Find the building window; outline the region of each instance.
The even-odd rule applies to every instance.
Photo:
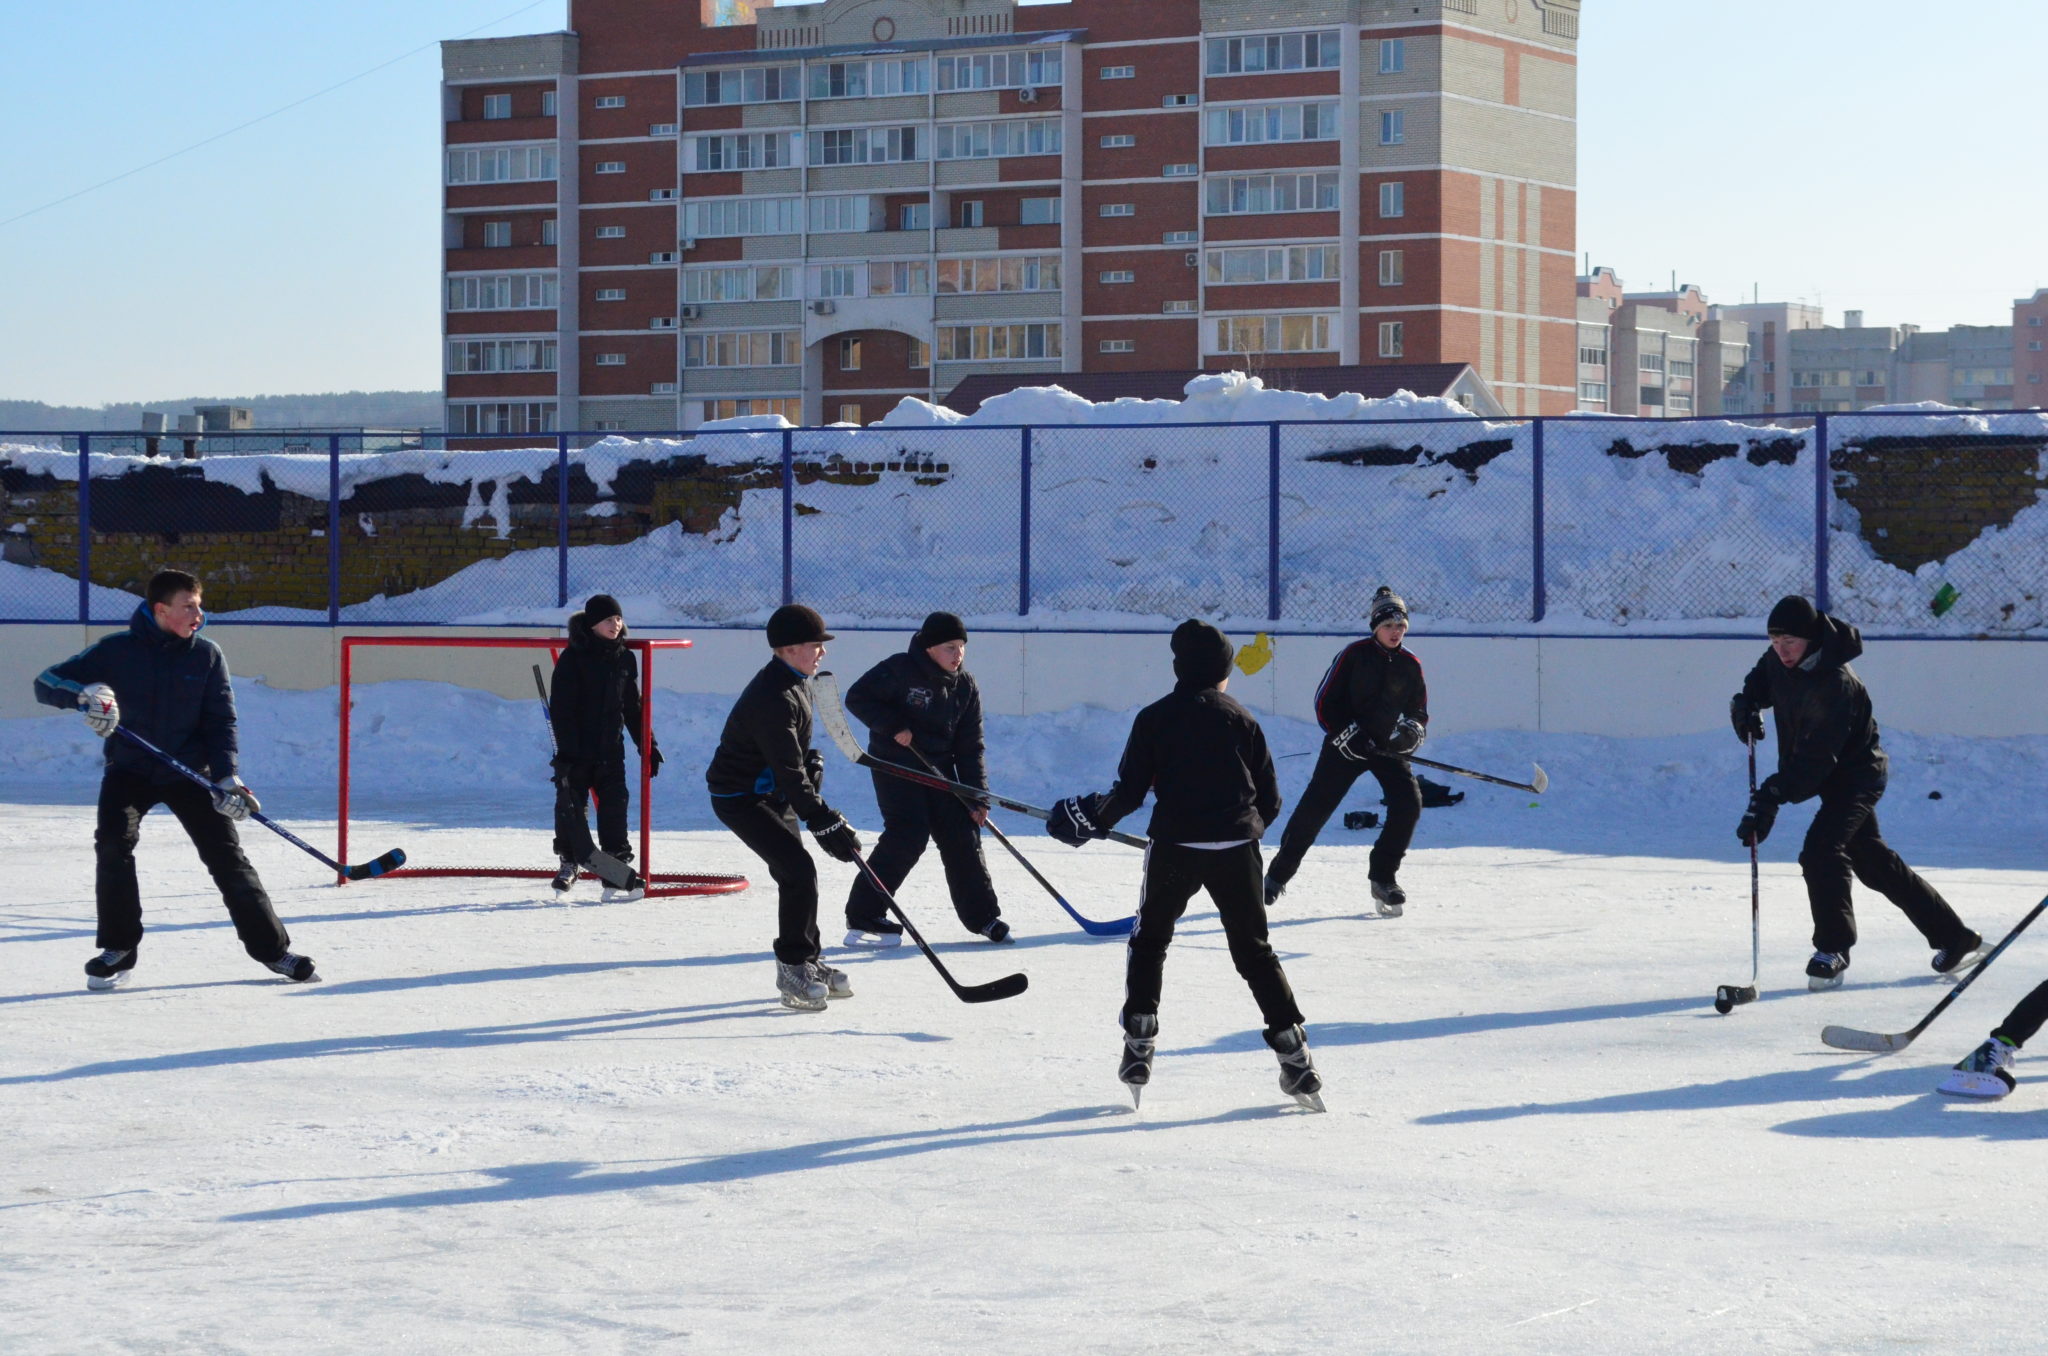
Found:
[[[626,235],[626,227],[619,225],[605,225],[596,227],[595,238],[602,240],[607,239],[623,239]]]
[[[623,421],[615,419],[597,419],[594,424],[595,430],[599,432],[615,432],[623,430]]]
[[[678,125],[674,123],[654,123],[649,126],[648,133],[649,137],[665,137],[677,135]]]
[[[1327,315],[1284,315],[1280,316],[1235,316],[1218,318],[1215,323],[1215,343],[1212,352],[1220,354],[1328,351],[1331,347],[1331,317]]]
[[[683,341],[683,364],[685,368],[712,368],[790,366],[802,363],[803,343],[801,331],[759,331],[755,332],[722,332],[685,334]]]
[[[1136,142],[1135,136],[1131,134],[1117,134],[1105,136],[1100,139],[1100,147],[1104,149],[1130,148],[1135,146]]]
[[[448,311],[550,309],[557,305],[557,276],[552,272],[519,274],[450,276],[447,280],[447,307]]]
[[[595,365],[599,367],[622,367],[626,365],[626,355],[622,353],[598,353],[595,358]]]
[[[859,338],[843,337],[838,342],[839,369],[843,372],[856,372],[862,369],[862,342]]]
[[[1663,373],[1665,369],[1665,359],[1661,354],[1645,353],[1639,355],[1638,364],[1638,370],[1642,372],[1655,373]]]
[[[1255,37],[1209,39],[1207,46],[1207,74],[1218,75],[1337,68],[1342,60],[1338,30],[1323,30],[1318,32],[1281,34]]]
[[[1336,209],[1337,205],[1337,174],[1327,173],[1265,174],[1211,178],[1207,185],[1207,210],[1210,215],[1256,214]]]
[[[1675,412],[1682,413],[1690,413],[1692,409],[1692,399],[1689,394],[1676,392],[1672,392],[1668,398],[1668,408]]]
[[[1381,111],[1379,144],[1386,146],[1405,144],[1405,113],[1402,109]]]
[[[508,94],[486,94],[483,99],[483,117],[487,120],[505,120],[513,117],[512,104],[512,95]]]
[[[1673,358],[1669,364],[1669,376],[1674,379],[1692,379],[1695,374],[1695,365],[1693,361]],[[1863,384],[1868,385],[1878,384],[1874,373],[1866,373]]]
[[[846,196],[842,197],[813,197],[809,199],[810,213],[810,231],[814,233],[836,233],[863,232],[868,230],[870,222],[870,199],[865,196]]]
[[[1133,79],[1135,75],[1135,67],[1131,65],[1103,66],[1099,72],[1099,78],[1105,80]]]
[[[1281,103],[1209,109],[1206,117],[1207,145],[1225,146],[1324,140],[1334,140],[1338,135],[1337,102]]]
[[[795,163],[793,134],[786,132],[736,133],[692,137],[692,158],[690,163],[696,172],[709,172],[768,169],[788,167]],[[813,163],[824,163],[816,160],[817,148],[813,145]]]
[[[487,248],[502,248],[512,246],[512,223],[508,221],[485,221],[483,225],[483,245]]]
[[[1099,282],[1103,284],[1129,284],[1135,282],[1135,273],[1131,270],[1108,270],[1099,273]]]
[[[1134,204],[1124,203],[1105,203],[1100,208],[1099,214],[1103,217],[1128,217],[1136,215]]]
[[[1062,218],[1062,199],[1058,197],[1034,197],[1021,200],[1020,219],[1022,225],[1060,224]]]
[[[1162,99],[1162,107],[1170,108],[1195,106],[1198,97],[1193,94],[1181,93],[1183,94],[1169,94]]]
[[[558,244],[558,222],[556,218],[549,217],[542,220],[540,224],[540,243],[544,246],[554,246]]]
[[[457,436],[511,435],[555,432],[557,407],[554,401],[514,401],[516,402],[450,403],[447,407],[447,433]]]
[[[980,293],[1021,292],[1051,292],[1061,290],[1060,255],[971,257],[942,258],[937,261],[936,286],[940,295]]]
[[[927,370],[931,367],[931,346],[925,341],[914,337],[908,339],[907,367],[912,371]]]
[[[1397,219],[1405,216],[1405,184],[1401,182],[1384,182],[1379,185],[1379,216],[1383,219]]]
[[[623,109],[626,105],[626,97],[622,95],[596,96],[593,106],[598,109]]]
[[[2043,350],[2043,341],[2039,340],[2028,341],[2028,351],[2038,352]]]
[[[1582,404],[1596,404],[1605,405],[1608,399],[1608,387],[1606,383],[1594,382],[1581,382],[1578,387],[1579,397]]]
[[[1184,245],[1195,244],[1199,242],[1199,231],[1180,230],[1165,232],[1162,237],[1163,243],[1169,245]]]
[[[541,100],[541,116],[556,117],[558,105],[557,91],[553,90],[542,91]]]
[[[857,266],[852,264],[822,266],[816,270],[816,283],[814,295],[823,298],[850,298],[859,295],[856,280]]]
[[[1312,245],[1211,249],[1206,259],[1206,281],[1212,285],[1261,283],[1333,281],[1339,277],[1341,251],[1338,245]]]
[[[1378,353],[1382,358],[1393,358],[1405,356],[1405,322],[1380,322]]]
[[[1062,83],[1062,53],[1056,48],[1035,49],[1003,52],[944,55],[937,58],[937,89],[943,91],[1052,86]]]
[[[1654,407],[1661,410],[1664,400],[1664,392],[1662,387],[1645,385],[1639,388],[1639,406],[1646,408]]]
[[[696,199],[684,205],[684,236],[689,239],[797,234],[801,229],[803,199],[795,197],[780,198]]]
[[[814,99],[852,98],[927,93],[930,88],[930,71],[923,57],[836,62],[815,63],[810,66],[810,96]]]
[[[601,175],[622,174],[626,172],[626,164],[622,161],[599,161],[595,167],[595,173]]]
[[[876,296],[921,296],[930,294],[930,265],[925,260],[895,262],[875,262],[868,265],[869,293]]]
[[[1378,44],[1379,54],[1378,70],[1380,74],[1387,75],[1405,72],[1405,40],[1400,38],[1382,39]]]
[[[1608,361],[1608,351],[1605,347],[1589,346],[1582,343],[1578,351],[1578,360],[1581,365],[1604,367]]]
[[[942,361],[1014,361],[1061,357],[1061,327],[1057,324],[1026,324],[992,324],[940,327],[937,332],[937,358]]]
[[[1384,250],[1379,253],[1378,272],[1379,286],[1390,287],[1402,285],[1405,279],[1404,250]]]
[[[1193,300],[1171,300],[1163,303],[1162,312],[1168,314],[1191,314],[1197,311],[1197,303]]]
[[[558,346],[555,339],[486,339],[482,340],[452,340],[448,342],[447,371],[452,374],[512,372],[551,372],[556,370]]]
[[[801,420],[801,398],[769,398],[765,399],[710,400],[702,402],[703,420],[707,422],[743,417],[779,416],[791,424]]]
[[[1062,148],[1061,123],[1057,118],[1013,119],[993,122],[942,123],[935,130],[935,158],[940,161],[1059,154]]]
[[[791,65],[686,73],[684,80],[684,102],[688,106],[795,101],[800,95],[799,67]]]
[[[1200,167],[1197,163],[1187,162],[1180,162],[1162,166],[1161,177],[1194,177],[1199,175]]]
[[[453,148],[447,154],[447,182],[449,186],[476,184],[553,180],[558,176],[555,147],[550,143],[541,145]]]
[[[810,132],[808,141],[810,165],[817,166],[899,163],[924,159],[918,144],[918,130],[914,125],[864,128],[839,128]]]
[[[788,265],[736,266],[687,269],[682,272],[684,301],[695,304],[763,300],[786,300],[796,297],[795,268]]]
[[[844,424],[860,425],[864,422],[862,416],[862,406],[857,402],[847,402],[839,404],[837,422]]]
[[[960,228],[981,228],[984,223],[984,203],[980,200],[961,200],[956,205],[956,225]]]
[[[899,212],[899,229],[905,231],[924,231],[930,229],[931,215],[931,204],[926,202],[901,205]]]
[[[627,298],[624,288],[598,288],[593,296],[597,302],[623,301]]]
[[[1102,353],[1130,353],[1134,351],[1134,341],[1127,339],[1106,339],[1099,342],[1098,351]]]

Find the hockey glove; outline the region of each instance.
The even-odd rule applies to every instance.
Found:
[[[822,849],[836,860],[849,863],[856,861],[862,845],[857,834],[840,813],[828,811],[826,815],[812,821],[807,826]]]
[[[1106,838],[1108,830],[1098,823],[1101,807],[1106,798],[1100,793],[1091,793],[1085,796],[1064,798],[1053,806],[1047,822],[1047,831],[1050,836],[1069,846],[1078,848],[1090,840]]]
[[[1737,833],[1738,841],[1747,846],[1760,845],[1769,836],[1779,809],[1779,802],[1760,789],[1750,799],[1746,810],[1738,825]]]
[[[217,812],[234,821],[244,821],[250,814],[261,810],[261,804],[253,792],[235,775],[231,774],[216,780],[212,794],[212,803]]]
[[[1366,762],[1378,752],[1377,747],[1355,722],[1329,737],[1328,744],[1342,756],[1352,761]]]
[[[657,743],[650,740],[650,750],[647,756],[647,760],[649,764],[648,773],[650,778],[658,776],[663,763],[665,761]]]
[[[1404,757],[1418,750],[1425,738],[1425,728],[1416,720],[1404,716],[1399,720],[1384,746],[1385,752],[1398,757]]]
[[[821,791],[825,772],[825,760],[820,750],[814,748],[805,750],[803,761],[804,770],[814,792]]]
[[[1732,698],[1730,708],[1731,722],[1738,737],[1746,743],[1760,742],[1766,737],[1758,706],[1745,694],[1739,693]]]
[[[83,688],[77,703],[93,733],[102,738],[108,738],[119,725],[120,716],[119,704],[113,689],[104,683],[96,683]]]

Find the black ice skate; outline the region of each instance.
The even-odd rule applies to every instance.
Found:
[[[559,858],[558,870],[551,882],[551,889],[559,894],[566,895],[573,887],[576,882],[579,871],[577,863],[570,857],[564,856]]]
[[[84,969],[88,977],[87,988],[91,991],[110,991],[127,983],[136,964],[137,952],[133,950],[106,949],[86,963]]]
[[[1938,1091],[1943,1094],[1982,1100],[1998,1100],[2009,1094],[2016,1087],[2016,1079],[2009,1069],[2016,1050],[2001,1037],[1994,1035],[1953,1068],[1938,1086]]]
[[[1806,972],[1809,977],[1809,990],[1816,992],[1840,988],[1843,982],[1843,975],[1849,965],[1848,953],[1818,951],[1806,966]]]
[[[787,963],[777,960],[776,965],[776,984],[784,1007],[805,1011],[821,1011],[826,1008],[829,995],[827,983],[812,974],[808,962]]]
[[[606,885],[600,896],[601,903],[631,902],[644,898],[647,887],[647,881],[637,873],[629,870],[626,882],[621,886]]]
[[[807,965],[812,978],[825,985],[828,1000],[851,998],[853,993],[848,975],[843,971],[828,965],[821,958],[811,960]]]
[[[1370,884],[1372,897],[1379,917],[1396,918],[1403,916],[1406,899],[1405,891],[1392,881],[1371,880]]]
[[[1141,1104],[1142,1091],[1149,1083],[1156,1044],[1158,1021],[1156,1014],[1131,1014],[1124,1018],[1124,1042],[1118,1077],[1130,1090],[1135,1108]]]
[[[1301,1026],[1295,1025],[1276,1031],[1264,1032],[1266,1042],[1276,1052],[1280,1067],[1279,1083],[1281,1090],[1302,1105],[1318,1112],[1327,1110],[1320,1094],[1322,1083],[1306,1044],[1305,1035]]]
[[[1981,959],[1985,949],[1980,935],[1973,931],[1966,934],[1967,940],[1954,946],[1940,949],[1933,954],[1930,967],[1938,974],[1949,975],[1961,972]]]
[[[978,934],[994,944],[1008,944],[1012,939],[1010,926],[1003,919],[996,918],[978,930]]]
[[[312,958],[285,951],[276,958],[266,963],[271,971],[294,982],[301,983],[316,980],[318,976]]]

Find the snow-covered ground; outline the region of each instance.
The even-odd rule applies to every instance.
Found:
[[[1789,809],[1764,852],[1764,999],[1725,1018],[1711,1012],[1712,987],[1748,977],[1748,868],[1731,835],[1744,796],[1740,748],[1729,735],[1645,742],[1482,733],[1430,742],[1425,754],[1509,773],[1540,759],[1556,782],[1543,800],[1463,781],[1464,803],[1424,815],[1402,920],[1374,920],[1363,902],[1365,835],[1333,825],[1273,918],[1327,1086],[1326,1116],[1285,1105],[1212,911],[1197,903],[1170,958],[1156,1081],[1137,1115],[1114,1077],[1123,947],[1082,935],[993,844],[990,863],[1020,944],[991,948],[952,921],[935,860],[914,872],[902,902],[965,982],[1025,970],[1029,992],[988,1007],[957,1003],[916,952],[836,956],[858,993],[822,1015],[782,1011],[772,997],[772,895],[756,862],[707,820],[698,773],[722,702],[668,696],[658,853],[667,865],[749,873],[763,886],[729,898],[552,905],[542,884],[417,879],[332,888],[311,861],[261,829],[245,835],[299,946],[319,958],[323,983],[285,986],[242,955],[206,876],[168,818],[151,819],[140,855],[151,932],[132,988],[87,995],[78,967],[92,951],[91,741],[66,720],[0,722],[0,815],[13,885],[0,905],[0,1096],[11,1141],[0,1172],[0,1282],[8,1353],[105,1351],[920,1352],[1650,1352],[2021,1351],[2042,1344],[2028,1294],[2043,1275],[2034,1192],[2048,1091],[2023,1058],[2019,1093],[1993,1108],[1946,1104],[1932,1085],[2044,971],[2042,939],[2023,939],[1909,1052],[1867,1059],[1820,1046],[1825,1021],[1902,1030],[1945,991],[1904,919],[1868,894],[1848,989],[1806,994],[1807,918],[1793,858],[1807,813]],[[419,860],[545,861],[539,724],[527,705],[413,683],[364,689],[389,779],[357,830],[360,855],[401,843]],[[1891,739],[1887,834],[1985,934],[2003,934],[2041,895],[2043,742]],[[280,819],[331,843],[331,696],[242,688],[248,775]],[[1030,798],[1106,785],[1127,716],[1079,711],[991,726],[1002,788]],[[1133,906],[1140,857],[1108,844],[1073,852],[1005,821],[1080,910],[1107,918]],[[871,833],[873,794],[836,756],[827,790]],[[830,938],[851,872],[828,863],[823,913]],[[1302,726],[1268,722],[1276,753],[1313,747]],[[1287,758],[1282,790],[1298,797],[1310,759]]]

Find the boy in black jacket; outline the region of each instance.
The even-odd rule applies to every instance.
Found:
[[[820,797],[824,760],[810,745],[813,714],[811,679],[818,672],[832,636],[815,610],[795,603],[776,609],[765,629],[774,657],[747,685],[730,713],[706,776],[714,813],[766,862],[779,890],[778,934],[774,942],[778,987],[784,1006],[811,1011],[824,1010],[828,1001],[853,995],[846,974],[821,962],[817,914],[817,872],[799,831],[799,819],[830,857],[854,863],[861,847],[856,831]]]
[[[936,611],[927,617],[905,652],[885,658],[846,690],[845,704],[870,730],[869,752],[874,758],[923,769],[928,765],[947,778],[982,790],[987,788],[982,711],[977,683],[963,666],[968,636],[959,616]],[[981,849],[979,829],[987,820],[986,808],[966,806],[955,793],[922,787],[879,770],[871,773],[885,826],[869,864],[893,895],[931,840],[937,843],[956,914],[967,929],[999,944],[1010,938]],[[900,944],[901,926],[888,918],[883,901],[865,873],[857,876],[846,905],[848,946],[890,947]]]
[[[1316,695],[1316,715],[1327,736],[1310,781],[1288,822],[1265,881],[1265,902],[1270,906],[1280,897],[1321,830],[1361,774],[1371,771],[1383,790],[1388,816],[1369,857],[1369,885],[1379,915],[1400,917],[1407,897],[1395,879],[1422,809],[1420,789],[1404,756],[1421,747],[1428,723],[1427,692],[1420,663],[1402,643],[1409,625],[1405,601],[1384,585],[1375,593],[1369,613],[1372,635],[1346,647],[1327,670]]]
[[[548,708],[557,752],[552,764],[556,789],[554,848],[561,864],[552,888],[565,894],[598,848],[622,864],[633,861],[627,826],[629,801],[623,753],[626,736],[650,763],[649,776],[658,775],[663,759],[649,731],[646,748],[641,749],[643,706],[633,653],[623,644],[628,631],[618,602],[608,594],[597,594],[568,621],[568,645],[555,664]],[[634,872],[623,886],[604,890],[605,903],[642,898],[645,881]],[[594,792],[597,803],[598,841],[593,844],[584,806]]]
[[[1216,905],[1237,971],[1251,988],[1265,1021],[1265,1040],[1279,1057],[1281,1090],[1320,1111],[1320,1088],[1291,988],[1269,941],[1261,885],[1259,838],[1281,807],[1273,764],[1256,718],[1225,692],[1235,651],[1215,627],[1190,619],[1172,637],[1176,686],[1171,694],[1139,711],[1110,793],[1063,799],[1053,809],[1047,831],[1070,846],[1105,836],[1117,821],[1141,805],[1149,791],[1156,795],[1137,921],[1129,942],[1120,1075],[1137,1101],[1149,1078],[1156,1042],[1164,960],[1176,923],[1197,890],[1206,889]]]
[[[1852,875],[1899,907],[1935,950],[1931,965],[1940,974],[1956,970],[1981,946],[1981,940],[1930,885],[1909,868],[1882,839],[1874,809],[1887,786],[1888,768],[1867,692],[1848,664],[1863,651],[1859,630],[1817,611],[1808,599],[1794,595],[1780,600],[1766,621],[1770,644],[1730,703],[1734,731],[1747,743],[1763,738],[1762,708],[1774,710],[1779,746],[1779,768],[1754,793],[1736,831],[1740,843],[1760,843],[1768,836],[1780,806],[1819,796],[1820,803],[1799,856],[1813,917],[1815,954],[1807,968],[1810,990],[1839,988],[1857,937],[1849,889]]]
[[[35,679],[35,696],[43,704],[82,711],[92,731],[107,741],[95,836],[98,955],[85,964],[89,990],[107,991],[126,984],[136,964],[143,927],[134,852],[145,815],[160,803],[175,814],[216,883],[246,952],[276,973],[300,983],[317,977],[312,959],[289,951],[290,939],[256,873],[241,849],[234,823],[262,807],[238,776],[237,716],[226,661],[218,647],[197,634],[204,623],[200,581],[186,572],[165,569],[153,577],[127,628],[46,670]],[[124,720],[140,735],[186,765],[216,779],[211,795],[132,742],[110,738]]]

